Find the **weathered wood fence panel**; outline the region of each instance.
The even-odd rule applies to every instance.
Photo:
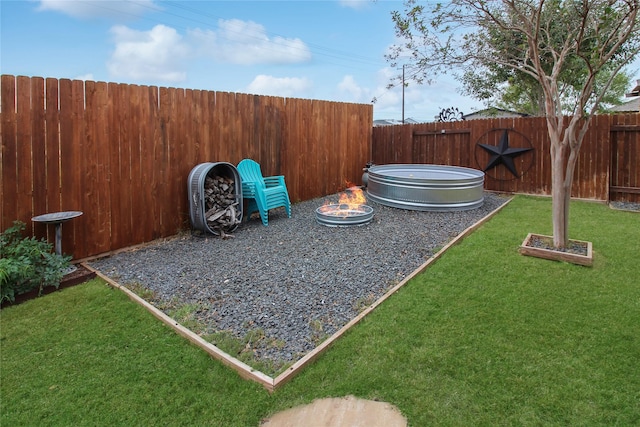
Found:
[[[628,115],[618,117],[619,120],[614,123],[610,128],[611,146],[611,200],[623,200],[640,203],[640,114]]]
[[[401,163],[426,163],[456,165],[484,170],[489,165],[490,155],[480,144],[498,147],[506,133],[509,147],[533,149],[529,152],[514,158],[515,176],[503,165],[487,169],[485,188],[494,191],[550,195],[551,191],[550,141],[547,132],[546,118],[540,117],[529,118],[497,118],[450,122],[413,124],[375,127],[373,131],[371,161],[376,164]],[[590,199],[640,201],[640,114],[597,115],[593,120],[583,142],[575,172],[572,193],[573,197]]]
[[[346,182],[359,182],[363,166],[370,159],[373,110],[370,105],[284,98],[231,93],[48,78],[2,75],[0,82],[0,134],[2,147],[0,169],[0,228],[3,232],[16,220],[24,221],[30,234],[53,242],[53,227],[30,222],[33,216],[51,212],[79,210],[85,214],[63,225],[63,251],[79,259],[172,235],[189,226],[187,182],[191,169],[202,162],[227,162],[236,164],[244,158],[253,158],[261,164],[265,175],[284,174],[292,201],[301,201],[334,193],[346,187]]]

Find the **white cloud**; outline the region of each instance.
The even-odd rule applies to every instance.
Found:
[[[280,78],[264,75],[258,75],[247,87],[248,92],[256,94],[286,97],[305,98],[312,87],[312,82],[305,78],[294,78],[290,77]]]
[[[376,111],[400,111],[402,102],[402,90],[401,86],[389,89],[386,88],[393,73],[393,69],[389,68],[384,68],[378,71],[376,78],[376,85],[373,89],[361,86],[352,75],[345,75],[337,86],[337,92],[334,99],[345,102],[364,103],[373,103],[374,107]],[[416,90],[409,90],[405,87],[405,99],[412,98],[413,100],[420,99],[420,93]]]
[[[133,30],[125,26],[114,26],[111,30],[115,40],[116,47],[107,65],[111,76],[118,78],[127,78],[135,80],[158,80],[168,82],[178,82],[186,79],[186,74],[184,70],[184,61],[189,55],[190,50],[175,29],[161,25],[157,25],[149,31],[141,31]]]
[[[73,80],[93,81],[95,81],[93,74],[89,73],[89,74],[80,75],[73,78]]]
[[[57,11],[74,17],[83,19],[96,18],[121,19],[131,19],[140,17],[143,14],[152,10],[159,10],[152,0],[133,0],[129,1],[121,0],[76,0],[72,1],[68,0],[40,0],[37,10],[42,11]]]
[[[298,39],[287,39],[280,37],[268,37],[262,25],[238,20],[220,21],[220,28],[216,31],[198,29],[190,31],[184,37],[173,28],[162,25],[157,25],[149,31],[137,31],[121,25],[112,27],[111,31],[116,46],[111,57],[107,64],[111,77],[128,79],[136,81],[153,82],[159,81],[171,83],[186,81],[186,72],[192,60],[198,57],[210,58],[226,63],[246,65],[261,64],[290,64],[310,60],[311,54],[306,45]],[[259,75],[249,87],[262,93],[302,97],[311,86],[307,79],[283,79],[279,79]],[[290,89],[285,86],[290,84]]]
[[[402,98],[402,87],[398,86],[388,89],[387,86],[391,81],[391,79],[397,75],[397,71],[389,67],[386,67],[378,71],[376,78],[376,83],[375,94],[371,97],[376,99],[373,107],[377,110],[384,110],[393,109],[397,110],[401,108]]]
[[[263,26],[254,22],[234,19],[230,20],[219,20],[219,27],[217,31],[195,29],[189,33],[199,46],[199,53],[213,58],[221,62],[245,65],[260,64],[291,64],[309,61],[311,57],[311,52],[304,42],[297,38],[269,37]]]
[[[371,0],[339,0],[339,4],[343,7],[359,10],[359,9],[363,9],[368,6],[371,2]]]
[[[342,100],[349,102],[362,102],[364,97],[368,96],[368,91],[359,86],[352,75],[346,75],[343,79],[338,85],[339,95],[345,99]]]

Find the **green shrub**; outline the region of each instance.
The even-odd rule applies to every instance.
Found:
[[[45,286],[53,286],[58,287],[65,271],[70,265],[71,256],[61,256],[52,252],[52,245],[43,239],[39,241],[34,237],[23,238],[22,233],[25,228],[25,224],[19,221],[14,221],[14,225],[0,234],[0,302],[8,301],[15,302],[15,296],[25,293],[34,289],[39,289],[39,295]]]

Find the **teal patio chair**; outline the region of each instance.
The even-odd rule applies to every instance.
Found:
[[[275,208],[284,207],[288,217],[291,217],[291,210],[290,201],[284,179],[284,176],[277,176],[263,177],[260,166],[258,163],[250,159],[244,159],[239,163],[237,168],[242,182],[243,199],[247,201],[245,216],[248,219],[253,212],[259,212],[263,225],[268,226],[268,211]]]

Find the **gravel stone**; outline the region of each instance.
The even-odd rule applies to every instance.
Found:
[[[270,211],[268,227],[263,226],[258,218],[247,219],[233,232],[234,238],[225,239],[210,235],[202,237],[187,233],[134,250],[123,252],[90,262],[91,266],[125,286],[141,285],[155,293],[152,303],[160,308],[166,303],[199,304],[200,308],[195,314],[197,320],[208,326],[207,333],[226,331],[239,338],[259,329],[264,332],[264,338],[251,344],[258,360],[278,365],[294,362],[350,321],[364,308],[380,298],[386,291],[409,275],[457,235],[507,201],[506,197],[486,192],[481,208],[467,211],[443,212],[424,212],[398,209],[368,202],[374,210],[373,220],[368,224],[349,227],[327,227],[316,222],[315,209],[326,202],[336,203],[339,195],[333,195],[292,205],[292,218],[287,218],[283,208]]]
[[[634,211],[639,212],[640,210],[640,203],[629,202],[621,201],[613,201],[609,203],[612,208],[621,210]]]

